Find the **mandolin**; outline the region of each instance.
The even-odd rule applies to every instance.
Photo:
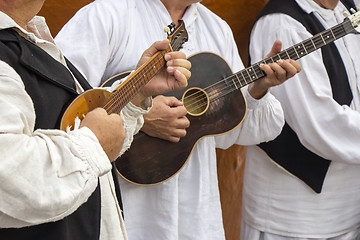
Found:
[[[104,89],[90,89],[79,95],[68,107],[65,111],[62,117],[60,128],[61,130],[74,129],[76,119],[82,120],[87,113],[96,108],[101,107],[105,109],[108,114],[115,113],[120,113],[124,106],[130,102],[133,98],[141,89],[145,85],[164,67],[166,62],[164,58],[165,54],[172,51],[178,51],[187,40],[189,38],[183,21],[179,20],[179,25],[175,28],[175,24],[171,23],[165,30],[168,34],[168,38],[170,43],[167,49],[158,52],[147,61],[138,69],[132,74],[112,92],[110,92]]]
[[[184,105],[188,112],[187,116],[190,121],[190,126],[187,130],[187,135],[177,143],[171,142],[157,138],[151,137],[142,132],[134,136],[134,141],[129,150],[116,160],[116,167],[121,176],[126,180],[133,183],[143,185],[152,185],[161,183],[169,179],[181,170],[186,163],[197,142],[204,137],[223,134],[232,130],[241,124],[246,113],[246,105],[241,88],[265,76],[264,72],[260,69],[260,65],[275,62],[281,59],[292,59],[296,60],[350,33],[357,33],[360,29],[360,13],[358,12],[347,17],[343,22],[308,39],[301,42],[234,74],[224,59],[212,52],[202,52],[192,56],[188,59],[192,64],[192,75],[188,82],[189,84],[186,89],[164,94],[170,96],[174,96],[182,100]]]

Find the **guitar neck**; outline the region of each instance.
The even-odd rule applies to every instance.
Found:
[[[231,76],[229,80],[232,81],[236,88],[237,89],[245,86],[267,75],[260,69],[260,64],[267,64],[275,62],[281,59],[291,59],[296,60],[301,58],[316,50],[321,48],[326,45],[329,44],[353,31],[353,27],[348,18],[342,23],[337,25],[329,29],[317,34],[312,37],[286,49],[275,55],[261,61],[243,70],[238,72]]]

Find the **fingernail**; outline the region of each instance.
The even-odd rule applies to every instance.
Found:
[[[168,61],[172,58],[171,57],[170,54],[166,54],[165,56],[165,60]]]
[[[277,62],[277,63],[282,64],[284,62],[283,59],[279,59]]]
[[[167,66],[169,66],[173,65],[173,61],[171,60],[169,61],[167,61]]]
[[[174,71],[174,67],[167,67],[168,72],[173,73]]]

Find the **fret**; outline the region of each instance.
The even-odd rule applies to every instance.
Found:
[[[297,51],[300,55],[300,57],[304,56],[305,54],[304,53],[304,49],[302,48],[302,44],[298,44],[297,47]]]
[[[325,46],[326,44],[326,43],[321,33],[320,36],[324,44]]]
[[[285,49],[284,51],[286,54],[289,60],[290,59],[291,59],[290,55],[289,55],[287,50]]]
[[[280,57],[280,59],[285,59],[289,58],[286,51],[283,51],[278,54]]]
[[[237,75],[235,75],[238,82],[240,86],[240,87],[237,87],[237,86],[236,82],[234,78],[232,78],[232,80],[234,84],[236,89],[237,89],[241,88],[241,82]]]
[[[335,37],[334,39],[332,32],[331,31],[327,31],[326,33],[325,40],[327,43],[327,44],[332,42],[337,39]]]
[[[254,67],[256,67],[256,70],[254,71],[258,72],[257,77],[257,79],[261,79],[260,78],[265,76],[265,74],[261,69],[259,64],[255,64]]]
[[[237,90],[238,88],[235,81],[234,80],[233,78],[232,80],[234,85]]]
[[[313,39],[310,39],[310,40],[314,47],[314,50],[318,49],[317,48],[313,41]]]
[[[237,79],[240,84],[240,87],[244,86],[243,85],[240,79],[239,78],[239,77],[236,73],[235,75]]]
[[[253,70],[255,69],[251,66],[251,69],[248,70],[251,72],[253,72],[254,75],[253,75],[252,79],[257,79],[258,78],[256,73],[257,72]]]
[[[301,58],[300,57],[297,52],[295,48],[295,46],[293,46],[293,49],[297,56],[297,58]]]
[[[332,29],[330,29],[330,31],[333,37],[334,41],[337,40],[334,34]]]
[[[316,48],[316,47],[313,42],[312,39],[308,39],[308,40],[303,41],[304,48],[306,49],[306,53],[308,54],[317,49]]]
[[[251,77],[247,69],[244,70],[247,72],[247,73],[249,77],[250,83],[251,81]]]
[[[243,71],[239,72],[241,73],[242,77],[244,80],[247,85],[248,83],[246,80],[246,79],[243,74]]]
[[[302,43],[304,42],[301,43],[306,54],[308,54],[308,53],[304,44]]]

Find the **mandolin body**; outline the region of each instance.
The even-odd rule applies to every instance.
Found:
[[[86,91],[80,95],[69,105],[64,114],[61,121],[60,129],[66,131],[66,128],[69,126],[72,131],[73,128],[74,120],[77,116],[81,121],[87,113],[96,108],[100,107],[104,107],[107,101],[107,100],[114,94],[104,89],[91,89]]]

